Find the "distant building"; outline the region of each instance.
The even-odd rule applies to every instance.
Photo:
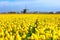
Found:
[[[27,13],[27,9],[23,9],[24,10],[20,12],[22,13]]]

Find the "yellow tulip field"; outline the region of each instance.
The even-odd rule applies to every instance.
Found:
[[[60,14],[0,14],[0,40],[60,40]]]

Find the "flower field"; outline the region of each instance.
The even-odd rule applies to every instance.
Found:
[[[60,40],[60,14],[0,14],[0,40]]]

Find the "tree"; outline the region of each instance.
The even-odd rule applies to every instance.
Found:
[[[7,12],[10,14],[16,14],[16,12]]]
[[[56,14],[60,14],[60,11],[57,11]]]
[[[49,14],[55,14],[53,12],[49,12]]]

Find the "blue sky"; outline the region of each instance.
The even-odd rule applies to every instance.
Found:
[[[30,11],[36,11],[45,12],[54,11],[52,12],[60,11],[60,0],[0,0],[0,12],[6,12],[13,11],[20,12],[22,9],[27,8],[29,12]]]

